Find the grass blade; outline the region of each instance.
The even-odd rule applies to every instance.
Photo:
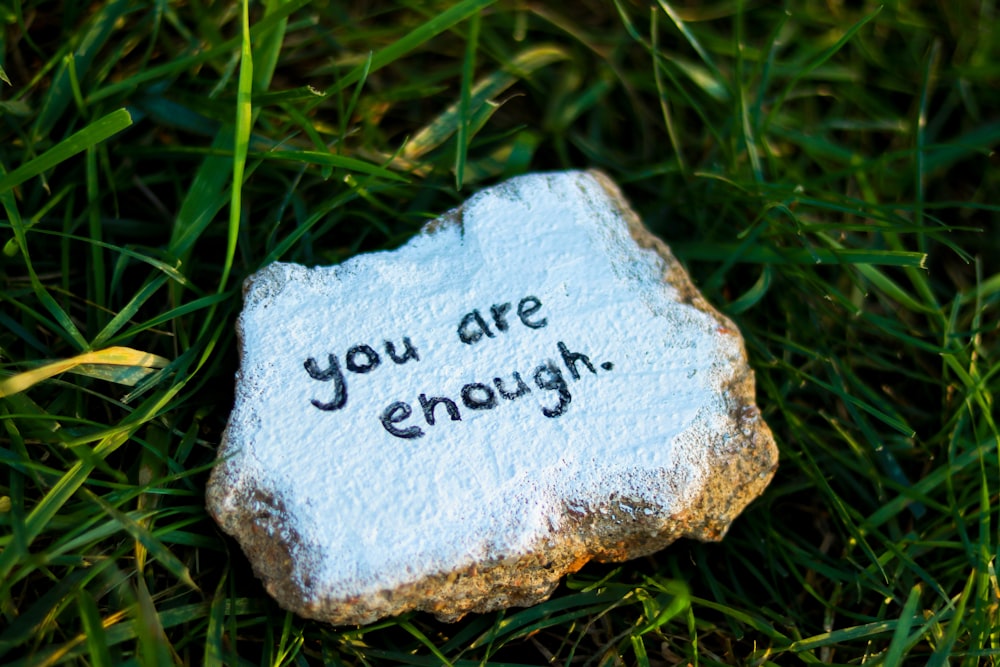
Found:
[[[135,295],[124,308],[115,315],[93,340],[91,345],[97,347],[103,345],[133,317],[142,305],[148,301],[167,281],[166,277],[161,275],[146,283]]]
[[[224,638],[226,611],[226,597],[225,592],[229,578],[227,570],[220,578],[214,595],[211,604],[206,635],[204,658],[204,665],[221,665],[225,662]]]
[[[85,589],[77,592],[77,603],[83,623],[83,627],[91,663],[97,667],[109,667],[113,665],[104,626],[101,620],[95,599]]]
[[[53,127],[69,106],[72,99],[81,97],[77,82],[78,78],[89,71],[92,63],[98,52],[108,41],[117,24],[134,9],[128,0],[113,0],[97,9],[85,30],[81,31],[73,52],[67,54],[56,71],[36,119],[32,134],[36,141],[48,137]],[[78,109],[84,109],[83,105],[77,102]]]
[[[217,292],[223,292],[228,282],[234,259],[242,214],[242,187],[253,120],[251,97],[254,80],[249,21],[249,0],[242,0],[242,35],[240,57],[240,71],[236,103],[236,112],[234,136],[234,149],[232,163],[232,181],[226,253],[224,258],[223,269]]]
[[[694,34],[690,30],[685,22],[666,0],[657,0],[658,4],[687,42],[695,51],[711,72],[711,87],[718,87],[724,89],[728,97],[733,96],[726,79],[712,58]]]
[[[792,264],[817,265],[828,264],[856,265],[871,278],[875,273],[863,267],[869,266],[896,266],[922,268],[926,261],[926,255],[920,252],[902,251],[808,248],[783,248],[779,249],[763,245],[751,246],[727,244],[712,244],[693,242],[681,242],[673,246],[678,256],[688,260],[720,261],[724,259],[733,262],[777,265]],[[876,277],[881,287],[888,287],[888,282]],[[902,291],[898,286],[892,293],[898,293]]]
[[[35,600],[30,601],[30,605],[19,614],[0,634],[0,657],[4,656],[13,648],[25,643],[47,623],[50,622],[59,606],[72,596],[75,589],[82,584],[89,574],[86,570],[78,569],[54,584]]]
[[[130,368],[164,368],[170,361],[157,355],[125,347],[113,347],[97,351],[82,353],[71,358],[49,363],[37,368],[17,374],[0,381],[0,398],[12,395],[26,390],[39,382],[75,368],[81,365],[88,364],[107,366],[120,366]]]
[[[363,160],[324,152],[304,150],[295,151],[272,151],[264,153],[253,153],[252,157],[270,160],[284,160],[344,169],[353,172],[362,173],[406,184],[410,180],[385,168]]]
[[[401,621],[400,626],[414,637],[433,654],[436,660],[447,667],[453,667],[452,663],[442,654],[435,644],[431,641],[411,623],[407,621]]]
[[[36,297],[50,314],[61,329],[62,337],[79,350],[87,349],[87,342],[72,319],[66,312],[52,297],[39,279],[30,258],[27,245],[24,225],[12,191],[0,192],[0,200],[7,214],[14,231],[14,239],[19,247],[27,268],[33,291]]]
[[[468,136],[470,127],[470,107],[471,91],[475,69],[476,51],[478,47],[480,24],[480,13],[475,13],[470,21],[469,32],[466,43],[466,51],[463,63],[463,69],[457,128],[455,169],[455,189],[461,191],[470,137]]]
[[[201,591],[191,577],[189,569],[147,528],[116,508],[99,496],[84,489],[84,495],[117,523],[127,533],[135,540],[143,545],[150,555],[154,558],[180,582],[196,591]]]
[[[136,591],[135,614],[133,624],[137,642],[137,653],[140,657],[140,664],[149,665],[171,665],[177,662],[172,655],[173,649],[166,635],[161,618],[144,579],[140,576],[136,581]]]
[[[494,97],[510,87],[520,78],[552,63],[570,57],[564,50],[548,45],[543,45],[525,50],[512,59],[508,67],[494,72],[477,82],[470,92],[469,108],[473,114]],[[404,160],[413,161],[425,155],[442,144],[459,129],[462,119],[461,102],[450,106],[430,123],[417,132],[406,145],[400,155]]]
[[[689,173],[684,160],[682,146],[675,128],[670,109],[668,96],[662,74],[664,68],[661,58],[655,57],[653,64],[653,70],[654,80],[659,98],[659,105],[665,128],[675,155],[680,172],[687,177]],[[651,8],[650,34],[651,50],[658,55],[660,50],[659,45],[658,15],[655,8]]]
[[[122,108],[108,114],[63,140],[42,154],[8,173],[0,177],[0,194],[4,193],[31,178],[49,170],[72,157],[98,144],[128,127],[132,124],[132,117],[127,109]]]
[[[764,132],[770,126],[775,115],[781,108],[791,92],[800,81],[820,66],[826,62],[845,46],[856,35],[860,29],[876,18],[884,7],[880,5],[853,25],[832,45],[821,52],[803,66],[797,69],[795,74],[776,99],[765,121]]]
[[[497,0],[463,0],[439,13],[417,28],[410,31],[404,36],[374,54],[371,61],[357,67],[331,87],[325,91],[325,95],[330,95],[355,83],[363,76],[376,72],[424,43],[433,37],[480,12]]]
[[[918,583],[912,588],[901,612],[890,643],[884,657],[884,664],[889,665],[901,664],[911,639],[909,633],[917,617],[916,612],[920,597],[921,589]]]
[[[958,596],[958,601],[954,608],[954,613],[942,637],[939,638],[935,649],[927,663],[928,667],[945,667],[951,663],[950,658],[959,635],[965,626],[961,621],[965,618],[966,609],[969,602],[976,578],[976,574],[973,570],[967,579],[964,589]]]

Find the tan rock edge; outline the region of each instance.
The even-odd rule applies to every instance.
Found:
[[[247,280],[239,326],[241,361],[234,406],[207,492],[208,509],[224,530],[236,537],[270,594],[289,611],[335,624],[362,624],[418,608],[450,621],[468,614],[546,600],[564,575],[591,560],[620,561],[655,552],[681,537],[719,541],[737,515],[767,486],[777,465],[777,447],[754,402],[754,380],[737,327],[702,298],[666,245],[647,231],[610,179],[593,171],[525,175],[481,192],[437,220],[399,250],[358,256],[334,268],[273,264]]]

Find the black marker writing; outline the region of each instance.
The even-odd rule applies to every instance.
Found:
[[[578,382],[582,377],[577,364],[596,375],[597,371],[586,354],[571,351],[564,342],[559,341],[556,346],[562,362],[562,367],[557,361],[549,360],[537,366],[530,375],[535,388],[556,399],[542,400],[541,411],[546,418],[557,418],[566,413],[572,400],[572,394],[564,372]],[[481,382],[466,383],[459,391],[460,403],[466,409],[476,411],[488,411],[532,393],[532,389],[523,379],[519,372],[514,371],[509,376],[510,380],[494,377],[492,384]],[[429,398],[426,393],[420,393],[417,399],[423,414],[423,421],[428,426],[439,426],[442,416],[447,416],[453,422],[462,422],[462,409],[457,401],[446,396],[436,395]],[[402,429],[398,426],[411,417],[418,419],[410,405],[402,400],[391,403],[383,412],[380,419],[385,430],[394,436],[407,439],[425,436],[423,429],[413,424]],[[605,362],[600,365],[603,370],[610,371],[614,363]]]
[[[332,382],[333,398],[329,401],[323,401],[313,398],[311,404],[323,411],[336,411],[341,409],[347,404],[348,394],[346,378],[334,353],[327,354],[328,363],[327,368],[321,369],[316,359],[311,357],[306,360],[303,365],[306,371],[312,379],[323,382]],[[382,359],[370,345],[362,344],[349,348],[345,354],[345,365],[348,371],[357,374],[367,374],[379,367]],[[389,340],[384,341],[384,348],[390,359],[398,366],[410,360],[419,361],[419,356],[409,337],[403,336],[404,352],[401,356],[397,355],[395,345]]]
[[[459,339],[466,344],[474,344],[485,337],[490,338],[496,337],[496,333],[491,329],[490,325],[478,309],[465,314],[460,320],[457,329]],[[536,296],[526,296],[519,301],[517,308],[517,315],[523,325],[531,329],[537,329],[544,328],[548,322],[546,317],[532,318],[542,307],[542,302]],[[489,310],[493,325],[498,333],[506,333],[509,329],[511,324],[507,321],[506,314],[513,308],[510,302],[492,305]]]

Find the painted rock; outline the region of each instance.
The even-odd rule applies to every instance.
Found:
[[[591,560],[618,561],[649,554],[684,536],[702,540],[720,540],[741,510],[767,486],[778,463],[775,443],[754,402],[754,379],[735,325],[704,301],[666,245],[648,232],[607,177],[597,172],[528,174],[483,191],[435,221],[398,250],[361,255],[331,268],[274,263],[247,280],[238,331],[242,350],[235,403],[207,492],[208,509],[225,531],[236,537],[270,594],[284,607],[301,615],[338,624],[360,624],[417,608],[445,619],[545,600],[564,576]]]

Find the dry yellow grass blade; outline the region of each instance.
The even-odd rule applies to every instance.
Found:
[[[82,366],[91,366],[114,367],[99,375],[103,378],[131,386],[150,369],[164,368],[170,361],[157,355],[126,347],[116,346],[97,351],[88,352],[66,359],[52,362],[31,370],[17,374],[0,381],[0,398],[21,392],[44,380],[65,372],[75,370]]]

